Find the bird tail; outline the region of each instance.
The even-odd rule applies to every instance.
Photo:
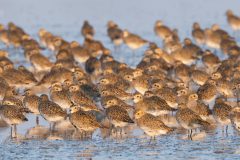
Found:
[[[111,128],[105,125],[100,124],[100,128],[103,129],[108,129]]]
[[[200,120],[198,120],[198,123],[204,127],[206,127],[210,126],[210,123],[206,121]]]
[[[27,121],[29,120],[25,117],[23,117],[22,119],[23,121]]]
[[[177,111],[179,109],[173,108],[171,108],[171,111]]]
[[[33,113],[27,108],[22,108],[21,107],[20,112],[27,113]]]
[[[172,133],[175,129],[176,131],[176,128],[172,128],[168,127],[168,133]]]
[[[130,118],[126,121],[129,123],[136,123]]]

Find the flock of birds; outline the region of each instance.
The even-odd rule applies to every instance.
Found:
[[[192,32],[193,42],[190,38],[186,38],[181,42],[176,29],[172,29],[159,20],[155,23],[154,30],[155,34],[162,39],[163,47],[158,47],[156,43],[144,39],[137,35],[126,30],[122,30],[115,22],[109,21],[107,25],[107,34],[116,48],[124,44],[134,51],[148,44],[141,60],[135,68],[117,60],[112,56],[111,51],[104,46],[102,42],[94,39],[95,30],[86,20],[82,26],[81,33],[85,39],[82,45],[76,41],[68,42],[61,37],[53,34],[43,28],[38,31],[39,42],[28,34],[20,27],[11,22],[6,26],[0,24],[0,42],[4,43],[7,47],[11,46],[22,49],[26,60],[32,67],[31,69],[24,66],[15,67],[13,62],[8,57],[8,52],[0,49],[0,96],[1,102],[0,111],[1,119],[11,126],[11,138],[17,138],[17,125],[26,122],[28,114],[36,114],[36,125],[40,124],[38,116],[43,117],[50,125],[51,134],[54,134],[56,122],[68,121],[76,128],[75,132],[84,137],[90,137],[96,129],[107,129],[110,135],[115,132],[121,135],[123,129],[134,124],[152,138],[159,135],[170,134],[180,128],[188,130],[188,136],[191,140],[193,131],[204,130],[219,125],[224,127],[223,132],[227,131],[227,126],[232,125],[236,130],[240,130],[240,108],[239,104],[240,86],[240,49],[235,38],[216,24],[203,30],[197,22],[193,24]],[[236,33],[240,29],[240,18],[230,10],[226,12],[228,23]],[[170,114],[179,124],[173,127],[167,123]],[[46,49],[52,52],[55,62],[41,53]]]

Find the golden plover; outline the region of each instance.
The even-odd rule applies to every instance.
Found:
[[[107,25],[108,29],[107,27],[107,32],[110,39],[114,44],[116,46],[118,46],[122,44],[123,40],[123,31],[119,28],[117,24],[112,21],[109,21]]]
[[[227,20],[229,24],[234,31],[240,30],[240,17],[236,16],[233,12],[232,10],[227,10],[226,14],[227,18]]]
[[[193,93],[189,95],[188,98],[187,107],[193,111],[197,114],[204,120],[205,120],[205,121],[209,119],[209,118],[212,113],[213,112],[209,109],[208,105],[204,104],[202,101],[198,100],[198,95],[195,93]]]
[[[159,118],[154,116],[154,115],[146,113],[145,112],[141,110],[137,110],[134,115],[138,126],[148,135],[154,138],[155,138],[155,136],[168,134],[169,133],[173,131],[173,129],[165,125]]]
[[[24,115],[21,109],[18,109],[16,106],[12,105],[1,105],[0,108],[0,114],[2,119],[10,125],[11,125],[11,137],[17,137],[17,129],[16,125],[20,124],[26,121],[28,121],[28,120]],[[14,134],[13,136],[13,131],[12,126],[14,126]]]
[[[42,117],[50,123],[50,130],[53,131],[54,129],[54,125],[52,125],[53,122],[53,124],[59,121],[61,121],[67,118],[67,112],[62,109],[59,105],[49,100],[48,96],[44,94],[40,96],[39,111]]]
[[[217,94],[216,82],[212,80],[208,80],[205,84],[199,87],[197,92],[199,99],[205,101],[203,102],[209,103],[213,100],[214,100]]]
[[[74,126],[81,131],[85,132],[85,134],[89,132],[90,132],[92,136],[92,134],[95,130],[99,128],[103,128],[103,127],[96,119],[93,115],[90,115],[83,111],[80,107],[76,106],[72,106],[70,109],[70,113],[69,117],[70,121],[73,125]]]
[[[71,42],[70,47],[71,45],[71,51],[73,55],[75,60],[80,63],[83,63],[87,61],[87,60],[90,56],[89,50],[88,49],[81,46],[80,46],[78,42],[74,41],[75,42]]]
[[[128,93],[121,89],[116,87],[113,85],[107,85],[104,89],[100,90],[101,97],[102,96],[107,96],[112,95],[117,97],[122,100],[126,101],[132,99],[132,94],[130,93]]]
[[[56,83],[52,84],[50,91],[50,99],[57,104],[62,108],[65,110],[69,109],[72,104],[71,99],[70,101],[70,97],[68,93],[68,91],[64,90],[63,91],[62,85],[61,83]]]
[[[213,114],[216,120],[220,125],[225,126],[226,126],[226,131],[227,133],[228,126],[231,122],[230,118],[230,114],[232,109],[232,107],[226,104],[222,98],[223,97],[218,97],[216,100],[215,104],[213,108]]]
[[[164,40],[165,39],[168,37],[171,37],[173,34],[170,28],[164,25],[162,21],[161,20],[157,20],[154,27],[155,34],[160,37],[160,38]]]
[[[81,32],[81,33],[84,37],[93,38],[93,37],[95,33],[94,29],[89,23],[87,20],[85,20],[82,27]]]
[[[179,124],[184,128],[188,130],[188,134],[190,129],[190,132],[189,136],[192,140],[192,129],[196,129],[201,127],[204,126],[206,126],[205,127],[209,125],[209,123],[205,121],[198,115],[190,109],[188,108],[187,108],[186,104],[179,104],[177,113],[176,114],[176,118]]]
[[[193,25],[192,30],[192,35],[195,40],[198,44],[204,44],[205,42],[205,37],[204,30],[202,30],[199,24],[200,23],[195,22]]]
[[[123,33],[123,38],[124,42],[127,46],[133,50],[135,50],[142,47],[148,43],[149,42],[143,39],[139,36],[135,34],[131,33],[126,30],[124,30]]]
[[[154,96],[154,95],[149,97],[145,97],[139,93],[135,93],[134,98],[135,108],[146,112],[147,113],[157,116],[158,116],[162,114],[167,114],[176,110],[177,109],[172,108],[167,104],[165,100],[160,98],[161,97]]]
[[[31,112],[36,115],[36,124],[39,125],[39,120],[38,115],[40,115],[39,109],[38,109],[40,101],[40,98],[36,95],[34,94],[32,90],[28,89],[29,90],[25,90],[24,94],[23,103],[24,107],[29,109],[30,111]]]
[[[81,106],[84,111],[89,111],[91,110],[100,111],[100,110],[94,102],[94,101],[79,89],[81,88],[77,85],[72,85],[69,87],[69,91],[70,99],[75,105],[77,105]]]
[[[126,126],[131,123],[135,123],[134,122],[130,117],[128,113],[124,108],[117,106],[113,106],[106,108],[106,115],[109,120],[111,124],[113,124],[115,128],[121,128]],[[121,135],[121,132],[120,133]]]

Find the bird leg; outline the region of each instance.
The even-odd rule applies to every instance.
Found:
[[[91,137],[91,133],[87,131],[85,131],[86,133],[86,139],[90,138]]]
[[[18,137],[17,136],[17,128],[15,123],[14,125],[14,138]]]
[[[116,133],[115,131],[116,135],[117,138],[119,136],[117,135],[121,132],[119,132],[119,127],[114,128],[116,129]]]
[[[13,126],[11,124],[11,138],[13,138]]]
[[[86,135],[86,139],[90,138],[91,137],[91,133],[87,131],[85,131]]]
[[[50,132],[52,130],[52,126],[50,122],[49,124],[49,126]]]
[[[36,124],[38,127],[39,123],[39,118],[40,117],[36,116]]]
[[[54,130],[54,125],[51,121],[50,123],[50,135],[52,135]]]
[[[224,136],[224,126],[222,126],[222,136]]]
[[[228,124],[226,127],[226,137],[228,134]]]
[[[240,91],[238,89],[237,94],[237,104],[239,104],[240,100],[239,93]]]
[[[93,136],[93,132],[90,132],[90,137],[92,140]]]
[[[52,128],[53,132],[55,129],[56,123],[54,121]]]
[[[83,133],[84,140],[87,136],[87,135],[86,131],[82,131]]]
[[[81,135],[81,140],[85,139],[84,138],[84,131],[83,130],[79,130],[79,131]]]
[[[224,96],[225,101],[229,100],[228,99],[227,95],[225,93]]]
[[[113,133],[117,135],[118,131],[118,128],[116,127],[113,128]]]
[[[136,52],[137,51],[133,50],[133,54],[132,61],[131,62],[133,66],[135,61],[136,56]]]
[[[119,128],[120,132],[121,137],[122,135],[122,128]]]
[[[77,129],[77,131],[80,135],[80,138],[82,141],[83,137],[83,132],[81,130]]]
[[[108,135],[111,136],[112,134],[113,129],[113,125],[111,125],[109,129],[109,131]]]
[[[149,145],[150,145],[153,138],[152,139],[152,135],[150,138]]]
[[[192,141],[192,128],[190,131],[190,138]]]

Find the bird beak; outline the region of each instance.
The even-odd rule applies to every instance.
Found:
[[[70,108],[71,108],[75,105],[72,101],[72,105],[71,103]]]
[[[106,107],[105,103],[104,105],[102,105],[103,110],[106,109],[105,105]]]

